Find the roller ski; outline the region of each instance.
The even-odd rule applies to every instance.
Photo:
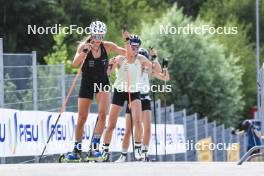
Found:
[[[108,152],[103,151],[101,155],[102,156],[98,158],[98,162],[110,162],[110,153]]]
[[[146,154],[148,153],[143,153],[144,156],[142,160],[144,162],[153,162],[156,161],[152,159]]]
[[[89,151],[86,157],[83,158],[81,152],[78,152],[74,151],[67,154],[62,154],[59,158],[59,163],[73,163],[90,162],[109,162],[109,158],[110,154],[109,153],[105,154],[97,151]]]
[[[89,151],[86,158],[85,159],[86,162],[103,162],[104,158],[103,160],[103,156],[101,152],[99,151]]]
[[[152,162],[156,161],[152,159],[145,153],[143,153],[140,157],[136,158],[135,157],[135,161],[148,162]]]
[[[156,160],[151,159],[148,154],[148,150],[145,146],[145,148],[143,148],[142,153],[143,157],[142,161],[145,162],[152,162]]]
[[[133,152],[134,157],[134,161],[144,161],[144,156],[146,155],[143,155],[142,151],[140,146],[136,146],[134,153]],[[114,162],[119,163],[127,162],[127,152],[122,152],[118,159]]]
[[[59,163],[78,163],[83,162],[82,156],[82,152],[75,149],[73,151],[67,154],[62,154],[59,158]]]
[[[134,160],[135,159],[134,161],[144,161],[144,157],[141,152],[141,150],[142,149],[138,148],[136,149],[135,150]],[[118,159],[114,162],[119,163],[127,162],[127,153],[124,153],[122,152]]]
[[[120,157],[114,162],[116,163],[120,163],[127,162],[127,153],[121,153]]]
[[[87,156],[84,161],[87,162],[109,162],[109,154],[105,154],[98,151],[90,151],[92,152],[88,152]]]

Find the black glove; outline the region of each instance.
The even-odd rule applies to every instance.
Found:
[[[163,70],[164,68],[168,68],[168,59],[167,58],[163,58],[162,62],[162,66]]]

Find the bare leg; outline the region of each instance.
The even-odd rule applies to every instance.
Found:
[[[122,145],[122,149],[124,150],[123,152],[128,150],[130,144],[131,128],[131,119],[130,114],[126,113],[125,118],[126,121],[125,132]]]
[[[112,137],[113,129],[114,131],[117,121],[118,117],[122,109],[122,107],[117,105],[112,104],[110,110],[109,118],[108,123],[104,136],[104,141],[103,139],[104,144],[110,144]]]
[[[109,109],[110,95],[108,92],[101,92],[96,94],[96,100],[98,107],[98,120],[97,125],[95,130],[95,134],[103,135],[102,134],[105,126],[106,116],[107,114]]]
[[[150,110],[146,110],[142,112],[143,129],[144,133],[143,131],[143,145],[149,146],[151,134],[151,112]]]
[[[141,101],[139,100],[135,100],[130,104],[132,104],[131,109],[133,121],[133,124],[135,128],[135,142],[137,142],[141,143],[142,137],[142,123],[141,116],[142,112],[141,105]]]
[[[108,112],[110,99],[110,94],[107,92],[100,92],[96,94],[96,100],[98,107],[98,119],[93,136],[92,142],[92,146],[91,150],[98,151],[99,151],[99,148],[101,137],[102,134],[105,126],[106,116]]]
[[[77,126],[75,132],[75,138],[77,142],[81,142],[83,137],[84,125],[87,119],[89,110],[92,102],[92,100],[85,98],[78,98],[78,115]]]

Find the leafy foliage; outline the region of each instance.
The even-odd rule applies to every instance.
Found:
[[[215,119],[228,125],[240,118],[244,103],[242,96],[241,87],[242,69],[238,64],[239,58],[237,57],[225,55],[223,46],[216,41],[211,35],[187,35],[183,34],[171,35],[160,35],[160,25],[185,26],[188,24],[195,26],[206,23],[198,19],[193,22],[181,13],[183,12],[175,6],[162,17],[156,20],[154,24],[144,24],[141,34],[145,48],[153,44],[157,48],[160,54],[160,57],[169,57],[170,61],[169,68],[171,79],[171,81],[167,83],[172,85],[172,91],[168,97],[170,102],[174,104],[178,109],[186,108],[192,113],[197,112],[203,116],[207,116],[211,119]]]

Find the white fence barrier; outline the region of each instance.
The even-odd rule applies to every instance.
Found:
[[[0,157],[23,156],[33,156],[40,155],[43,148],[54,126],[58,113],[38,111],[22,111],[10,109],[0,109]],[[55,132],[52,139],[49,144],[45,154],[57,154],[69,152],[73,149],[74,136],[77,120],[77,113],[68,112],[64,112],[61,117],[55,129]],[[167,142],[166,153],[168,154],[185,153],[185,138],[183,125],[167,125]],[[109,149],[114,152],[117,151],[121,151],[121,146],[124,134],[125,119],[119,117],[116,128],[113,134],[112,142]],[[96,120],[97,114],[91,113],[84,127],[83,146],[83,151],[88,151],[88,149],[91,137]],[[158,124],[157,127],[158,154],[163,155],[165,151],[164,148],[164,124]],[[150,154],[155,154],[155,145],[154,130],[152,130],[152,136],[150,148]],[[154,129],[154,125],[152,123],[152,129]],[[132,151],[131,146],[129,151]]]

